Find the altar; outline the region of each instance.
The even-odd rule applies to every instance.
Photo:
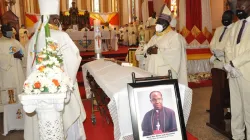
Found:
[[[114,124],[114,134],[115,140],[126,139],[133,139],[133,135],[130,110],[127,87],[127,83],[132,83],[132,78],[131,73],[134,72],[136,77],[148,77],[152,75],[152,74],[139,68],[135,67],[124,67],[117,64],[109,61],[105,61],[104,59],[100,59],[86,63],[82,67],[84,82],[87,98],[90,98],[91,96],[90,86],[86,77],[88,71],[92,76],[93,76],[97,84],[102,88],[106,95],[110,98],[110,103],[109,101],[108,107],[112,120]],[[181,98],[185,124],[187,124],[191,108],[192,100],[192,90],[184,85],[179,84],[180,94]]]
[[[83,31],[69,30],[71,31],[66,31],[66,32],[75,43],[77,47],[78,47],[80,51],[94,51],[94,31]],[[118,50],[117,43],[118,43],[118,39],[116,37],[116,32],[114,31],[101,31],[101,35],[103,51],[114,50]]]

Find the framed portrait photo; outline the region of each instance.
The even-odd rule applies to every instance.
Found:
[[[186,132],[183,114],[180,95],[179,90],[178,81],[174,79],[172,80],[163,80],[146,82],[134,83],[130,83],[126,86],[128,86],[129,98],[131,115],[133,134],[135,140],[187,140]]]

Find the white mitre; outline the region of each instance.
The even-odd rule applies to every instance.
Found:
[[[60,9],[60,0],[38,0],[39,4],[40,11],[40,15],[59,15]]]
[[[174,18],[173,18],[170,23],[170,26],[176,28],[177,22],[178,21]]]

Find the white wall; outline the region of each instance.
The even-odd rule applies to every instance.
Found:
[[[222,15],[224,10],[223,1],[224,0],[211,0],[211,12],[212,16],[211,14],[212,18],[211,16],[212,22],[212,28],[215,29],[220,26],[222,25],[221,20]]]

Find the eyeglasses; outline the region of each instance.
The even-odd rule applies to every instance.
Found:
[[[162,98],[157,98],[159,99],[151,99],[152,102],[162,101]]]

